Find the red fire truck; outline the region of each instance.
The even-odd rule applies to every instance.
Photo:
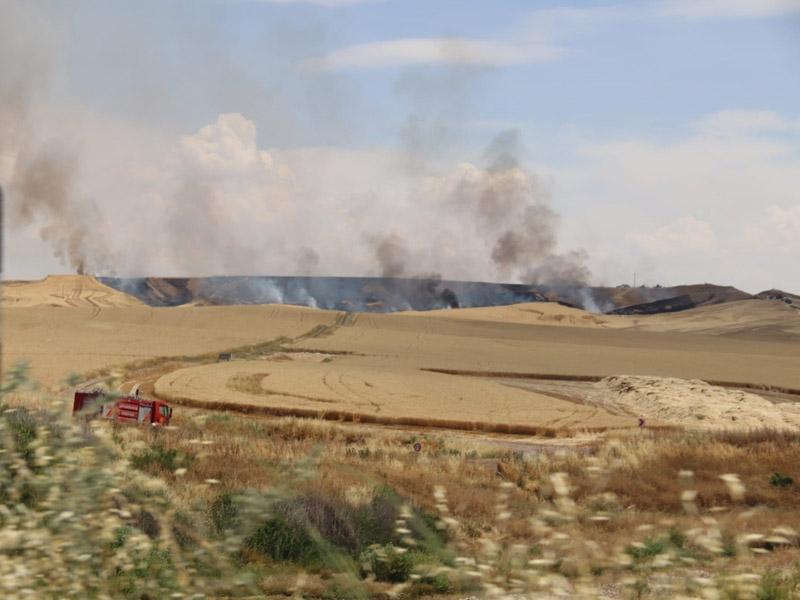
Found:
[[[129,423],[148,424],[155,426],[164,426],[169,425],[173,409],[164,402],[130,395],[112,396],[105,390],[96,389],[89,391],[76,391],[74,397],[73,414],[82,413],[88,416]]]

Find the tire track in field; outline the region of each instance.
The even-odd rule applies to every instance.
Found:
[[[354,375],[340,374],[339,379],[339,383],[352,394],[364,402],[356,402],[356,405],[371,405],[376,413],[380,412],[382,408],[382,404],[373,399],[376,392],[384,394],[387,393],[377,388],[366,380]],[[356,382],[348,384],[346,377],[352,378]],[[371,388],[372,392],[362,389],[364,388]]]

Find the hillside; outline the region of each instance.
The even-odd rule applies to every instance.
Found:
[[[65,307],[129,307],[144,306],[143,301],[101,283],[92,275],[51,275],[40,281],[4,281],[2,287],[2,307],[35,307],[42,306]]]
[[[731,286],[719,286],[711,284],[695,284],[666,288],[662,287],[644,288],[594,288],[595,301],[606,312],[613,314],[656,314],[666,312],[676,312],[702,306],[726,303],[749,299],[751,295]]]

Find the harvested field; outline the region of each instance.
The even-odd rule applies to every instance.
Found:
[[[259,306],[154,308],[148,307],[78,307],[72,308],[48,307],[3,308],[3,370],[22,360],[31,361],[32,377],[47,386],[57,384],[69,373],[87,373],[111,366],[160,357],[213,354],[248,344],[260,344],[279,337],[299,337],[317,327],[331,325],[337,313],[290,306],[265,305]]]
[[[159,397],[193,404],[252,405],[274,414],[292,414],[390,424],[402,424],[553,435],[560,431],[629,427],[636,421],[629,416],[614,415],[599,407],[580,404],[548,395],[506,387],[491,381],[437,373],[414,371],[377,357],[339,357],[327,363],[323,354],[313,358],[283,361],[240,361],[185,368],[161,377],[156,383],[155,392]]]
[[[342,350],[385,357],[415,369],[450,369],[463,372],[543,373],[602,377],[623,374],[740,382],[800,388],[800,348],[795,341],[778,336],[774,339],[737,337],[724,335],[645,331],[619,328],[555,326],[524,323],[488,321],[480,319],[480,309],[475,309],[472,318],[450,317],[455,311],[441,311],[439,317],[410,314],[361,314],[348,326],[338,328],[334,335],[304,341],[302,347],[316,351]]]
[[[438,318],[446,318],[460,320],[477,320],[490,322],[583,327],[625,328],[631,325],[631,320],[617,316],[597,314],[565,306],[552,302],[536,302],[534,303],[523,303],[505,306],[424,311],[409,311],[398,314]]]

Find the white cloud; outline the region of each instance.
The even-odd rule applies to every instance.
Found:
[[[730,18],[755,18],[800,14],[800,0],[664,0],[655,2],[617,4],[588,8],[562,7],[532,11],[517,23],[493,39],[478,39],[462,37],[438,38],[409,38],[379,41],[349,46],[335,50],[328,54],[303,61],[307,68],[323,70],[389,68],[410,65],[467,65],[489,67],[497,67],[554,61],[565,56],[572,51],[554,42],[585,32],[615,24],[657,19],[665,17],[687,19]],[[356,2],[360,0],[312,0],[316,3],[334,5]],[[298,2],[307,0],[260,0],[274,2]]]
[[[660,11],[663,15],[694,20],[720,18],[763,18],[774,17],[792,14],[800,14],[800,2],[796,0],[665,0],[659,4]]]
[[[314,69],[330,70],[345,69],[372,69],[397,67],[407,65],[468,65],[488,67],[496,67],[549,61],[563,56],[563,50],[547,44],[514,44],[497,41],[453,37],[451,38],[414,38],[375,42],[350,46],[332,52],[326,55],[305,61],[305,66]]]
[[[774,253],[787,254],[793,254],[800,259],[800,203],[786,208],[776,205],[771,205],[766,207],[761,217],[752,223],[748,223],[743,226],[743,247],[749,251],[757,251],[767,249]]]
[[[716,236],[710,226],[705,222],[688,215],[677,220],[648,234],[630,233],[625,238],[635,243],[649,254],[655,257],[673,254],[693,253],[713,250],[716,244]]]
[[[800,117],[789,118],[774,111],[723,110],[712,114],[694,124],[699,131],[715,135],[741,135],[765,133],[779,133],[800,134]]]
[[[800,189],[800,144],[764,136],[719,137],[702,134],[689,136],[669,144],[635,139],[585,143],[583,153],[594,163],[582,171],[582,176],[594,179],[597,189],[604,189],[618,197],[635,199],[639,202],[646,201],[655,217],[663,217],[676,211],[682,214],[693,213],[704,219],[715,217],[734,218],[735,213],[747,219],[755,214],[755,210],[768,203],[782,203],[791,190]]]
[[[271,171],[273,167],[273,159],[267,151],[259,151],[256,145],[256,125],[238,113],[220,114],[215,124],[203,126],[195,135],[181,137],[179,151],[181,158],[192,171],[200,170],[204,173],[237,176],[260,170]]]
[[[585,164],[552,169],[557,206],[565,206],[563,243],[568,246],[582,245],[590,250],[590,264],[598,274],[604,270],[603,260],[618,265],[607,272],[609,284],[628,279],[635,269],[641,279],[664,284],[711,281],[729,284],[754,292],[773,287],[797,289],[796,265],[800,263],[800,191],[800,138],[782,127],[797,117],[779,113],[728,111],[702,119],[703,128],[692,122],[682,136],[674,131],[671,141],[654,141],[642,136],[638,138],[583,141],[572,130],[567,137],[583,151]],[[696,248],[696,257],[678,252],[681,248]],[[640,260],[651,264],[645,269],[635,267]]]
[[[777,230],[792,238],[795,242],[800,241],[800,204],[784,209],[778,206],[770,206],[767,210],[767,223]]]

